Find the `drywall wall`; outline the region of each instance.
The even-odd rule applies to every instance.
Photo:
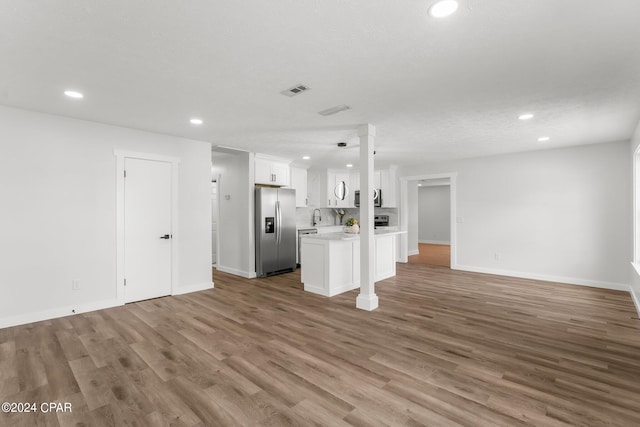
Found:
[[[632,248],[633,253],[631,259],[633,262],[629,269],[630,271],[630,285],[631,293],[639,315],[640,317],[640,194],[640,122],[639,122],[631,141],[630,146],[630,151],[631,165],[633,170],[632,187],[632,208],[631,213],[634,222],[633,229],[633,237]]]
[[[416,181],[411,181],[407,183],[408,186],[407,191],[408,201],[407,205],[409,213],[408,219],[407,236],[408,247],[407,250],[409,256],[419,254],[419,188]],[[400,194],[399,190],[397,194]]]
[[[456,262],[452,268],[628,290],[631,229],[631,174],[628,142],[617,142],[436,163],[401,169],[403,176],[457,172],[457,210],[456,214],[457,244]]]
[[[441,186],[423,186],[418,189],[418,224],[419,233],[418,235],[420,243],[444,244],[450,244],[450,188],[448,184]]]
[[[221,154],[214,152],[212,158],[214,168],[218,174],[219,214],[218,232],[219,246],[217,269],[226,272],[248,278],[255,277],[255,248],[253,243],[254,229],[254,208],[253,177],[252,172],[253,154],[246,152],[239,151],[234,154],[225,153]]]
[[[0,179],[2,183],[0,219],[3,229],[0,250],[0,327],[54,317],[116,305],[116,159],[114,149],[179,157],[179,229],[175,241],[179,245],[178,282],[174,284],[174,294],[212,286],[210,258],[210,144],[134,130],[4,107],[0,107]],[[72,290],[73,280],[80,281],[80,290]]]

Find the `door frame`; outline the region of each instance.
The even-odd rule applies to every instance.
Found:
[[[165,162],[171,164],[171,226],[172,230],[171,251],[171,295],[174,294],[175,287],[178,282],[178,245],[179,241],[178,218],[179,183],[178,177],[180,158],[169,156],[115,149],[114,154],[116,158],[116,297],[118,305],[125,305],[125,229],[124,225],[125,209],[125,159],[129,158],[134,159]]]
[[[400,211],[400,226],[402,231],[408,232],[408,223],[409,219],[408,206],[408,185],[409,181],[449,178],[450,182],[450,236],[451,240],[450,249],[450,268],[453,270],[459,269],[457,263],[457,181],[457,172],[447,172],[449,173],[430,174],[402,177],[400,179],[401,202]],[[400,249],[400,256],[401,262],[408,263],[408,234],[400,234],[402,242]]]
[[[216,207],[215,214],[212,209],[212,215],[216,215],[216,243],[215,247],[216,253],[216,261],[214,265],[212,261],[212,267],[217,267],[219,263],[218,262],[220,246],[219,241],[220,240],[218,235],[219,231],[219,225],[220,197],[219,184],[220,174],[213,178],[211,184],[216,184]]]

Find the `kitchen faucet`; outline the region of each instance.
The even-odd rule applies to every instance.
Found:
[[[312,217],[313,226],[315,226],[317,225],[316,218],[316,210],[318,213],[318,221],[322,221],[321,214],[320,210],[316,208],[313,212],[313,219]]]

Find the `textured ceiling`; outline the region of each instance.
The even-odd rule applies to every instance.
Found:
[[[425,13],[433,1],[397,0],[297,0],[177,1],[173,0],[47,1],[3,0],[0,4],[0,104],[173,135],[300,160],[306,154],[314,165],[341,167],[348,161],[357,165],[357,148],[336,149],[338,140],[357,144],[356,126],[369,122],[377,127],[377,164],[404,164],[629,139],[640,117],[640,2],[636,0],[462,0],[457,14],[439,21]],[[312,89],[294,98],[282,96],[281,91],[302,82]],[[326,118],[316,113],[341,103],[352,109]],[[61,94],[69,87],[85,92],[85,99],[74,102]],[[526,122],[516,120],[520,112],[533,112],[536,118]],[[206,121],[196,128],[187,119],[196,116]],[[543,144],[536,139],[548,135],[552,140]]]

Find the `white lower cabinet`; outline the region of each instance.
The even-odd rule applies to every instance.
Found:
[[[374,253],[375,264],[374,265],[374,279],[376,282],[396,275],[396,257],[395,253],[396,249],[396,235],[379,235],[375,237],[374,242],[375,246]],[[354,251],[353,258],[354,270],[353,272],[354,282],[360,285],[360,242],[359,240],[354,243]]]
[[[396,235],[381,235],[375,237],[375,274],[374,276],[376,281],[382,280],[396,275],[396,246],[395,241]]]
[[[325,234],[311,235],[302,239],[301,279],[304,284],[304,290],[310,292],[329,297],[360,287],[360,242],[359,237],[342,237],[344,233]],[[381,234],[375,236],[375,258],[374,278],[376,282],[396,275],[395,234]]]
[[[302,252],[301,273],[304,290],[314,293],[330,297],[359,287],[359,283],[353,283],[353,241],[333,241],[329,245],[327,240],[302,238]]]

